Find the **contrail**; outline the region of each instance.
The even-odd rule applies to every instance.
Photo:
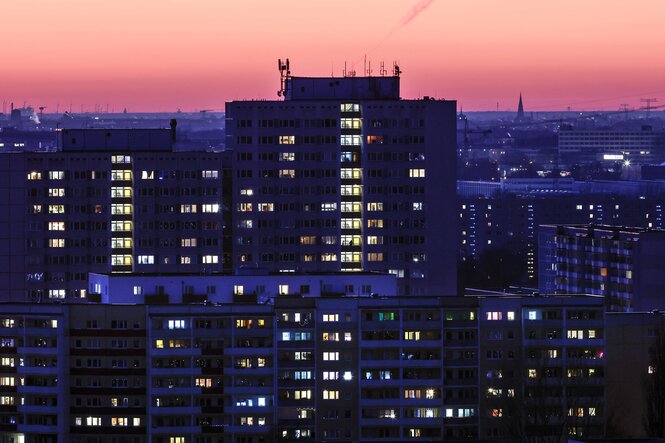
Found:
[[[413,6],[411,10],[400,20],[399,27],[403,27],[410,23],[413,20],[424,11],[432,4],[434,0],[420,0],[417,4]]]

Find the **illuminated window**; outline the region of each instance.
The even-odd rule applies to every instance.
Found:
[[[337,203],[331,202],[325,202],[321,204],[321,210],[322,212],[335,211],[337,210]]]
[[[154,171],[149,171],[143,170],[141,174],[141,178],[145,180],[153,180],[154,178]]]
[[[360,262],[361,260],[361,253],[359,252],[342,252],[341,255],[341,262],[345,263],[352,262]]]
[[[415,211],[422,211],[423,209],[423,203],[421,202],[413,202],[412,205],[412,210]]]
[[[425,169],[415,169],[411,168],[413,169],[409,169],[409,177],[412,178],[424,178],[425,176]]]
[[[220,205],[216,203],[214,204],[203,204],[202,207],[202,212],[205,213],[218,213]]]
[[[202,263],[205,264],[217,264],[219,259],[217,255],[204,255],[202,258]]]
[[[420,331],[404,331],[404,340],[408,340],[417,341],[421,339],[421,335]]]
[[[360,146],[362,143],[362,139],[360,135],[341,135],[340,138],[340,142],[341,146]]]
[[[362,178],[362,169],[358,168],[341,168],[340,173],[340,178],[343,179],[353,179],[358,180]]]
[[[293,169],[282,169],[280,170],[279,171],[279,177],[282,178],[295,178],[295,170]]]
[[[42,175],[41,172],[34,171],[27,173],[27,179],[30,180],[40,180],[42,179]]]
[[[114,198],[131,198],[132,196],[132,188],[130,187],[111,187],[111,197]]]
[[[65,213],[65,206],[63,205],[49,205],[48,208],[48,212],[51,214],[60,214]]]
[[[338,380],[339,376],[339,372],[335,371],[325,371],[322,373],[323,379],[324,380]]]
[[[253,194],[253,189],[241,189],[240,191],[240,195],[252,196]]]
[[[260,212],[273,212],[274,210],[274,204],[272,203],[258,203],[257,205],[259,213]],[[251,210],[251,203],[250,205],[250,212]]]
[[[362,127],[362,119],[360,118],[341,118],[340,121],[340,128],[343,129],[361,129]]]
[[[48,226],[48,230],[51,231],[64,231],[65,229],[65,223],[63,222],[49,222]]]
[[[360,106],[359,104],[351,103],[343,103],[341,104],[340,105],[340,112],[360,112]]]
[[[240,220],[238,224],[238,226],[239,228],[250,229],[253,227],[253,221],[251,220]]]
[[[131,158],[130,156],[122,155],[113,155],[111,158],[111,162],[114,164],[126,164],[131,163]]]
[[[340,189],[340,194],[343,196],[357,196],[362,195],[362,186],[358,185],[342,185]]]
[[[187,265],[192,263],[191,256],[181,256],[180,259],[180,264],[182,264]]]
[[[295,153],[293,152],[281,152],[278,157],[279,161],[295,161]]]
[[[111,204],[111,213],[115,215],[131,215],[133,211],[133,208],[131,204]]]
[[[383,228],[383,219],[368,219],[367,222],[367,227],[370,228]]]
[[[338,400],[339,398],[339,391],[337,390],[323,390],[322,396],[323,400]]]
[[[114,181],[131,181],[132,179],[132,171],[130,170],[112,170],[111,173],[111,180]]]
[[[508,311],[507,314],[507,320],[510,321],[514,321],[515,319],[515,312],[513,311]]]
[[[154,255],[142,255],[138,256],[138,264],[145,265],[150,265],[154,264],[155,260]]]
[[[323,360],[326,361],[338,361],[339,359],[339,352],[335,352],[323,352]]]
[[[201,176],[205,179],[217,179],[219,176],[219,171],[215,170],[203,170]]]
[[[54,248],[61,248],[65,246],[65,239],[49,239],[49,247]]]
[[[115,266],[131,266],[133,262],[133,259],[131,255],[122,255],[124,254],[119,255],[113,254],[111,257],[111,264]]]
[[[183,213],[196,213],[197,211],[197,205],[195,204],[181,204],[180,208],[180,212]]]
[[[379,262],[383,261],[383,253],[368,253],[367,256],[367,260],[370,262]]]
[[[181,240],[181,247],[196,247],[197,245],[197,239],[195,238],[184,238],[182,239]]]
[[[111,426],[128,426],[128,418],[126,417],[112,417],[111,420]]]
[[[278,287],[279,295],[288,295],[289,293],[289,285],[284,284],[280,284]]]
[[[63,171],[49,171],[49,179],[52,180],[60,180],[64,179],[65,175],[65,172]]]
[[[38,214],[42,212],[42,205],[32,205],[31,212],[34,214]]]
[[[312,245],[316,244],[316,236],[301,236],[300,239],[300,243],[303,245]]]
[[[48,191],[48,196],[51,197],[64,197],[65,195],[65,189],[63,188],[49,188]]]
[[[339,341],[339,332],[323,332],[322,335],[322,341]]]
[[[90,417],[86,417],[86,425],[89,426],[101,426],[102,422],[101,417],[100,417],[88,416]]]
[[[341,229],[361,229],[361,220],[359,219],[343,218],[341,220]]]
[[[361,246],[362,242],[362,236],[358,235],[342,235],[341,238],[341,245],[344,246]]]
[[[374,245],[383,244],[383,236],[367,236],[367,244],[370,245]]]
[[[280,135],[278,139],[279,144],[288,144],[290,145],[295,144],[295,136],[291,135]]]
[[[338,322],[339,320],[339,314],[323,314],[322,319],[323,322]]]
[[[111,241],[111,247],[114,249],[131,249],[133,246],[133,239],[130,237],[124,237],[122,238],[112,238]]]
[[[528,369],[528,378],[536,378],[537,376],[537,370],[535,369]]]
[[[491,321],[502,320],[502,312],[487,312],[486,315],[486,319]]]
[[[337,261],[337,254],[335,253],[325,253],[321,254],[321,261],[324,262],[333,262]]]
[[[65,297],[65,289],[49,289],[49,290],[48,294],[50,299],[64,299]]]
[[[234,295],[244,295],[244,286],[242,285],[234,285]]]

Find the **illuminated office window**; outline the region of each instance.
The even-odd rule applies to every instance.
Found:
[[[214,204],[203,204],[202,207],[202,212],[207,213],[218,213],[220,205],[216,203]]]
[[[360,106],[359,104],[351,103],[343,103],[341,104],[340,105],[340,112],[360,112]]]
[[[65,247],[65,239],[49,239],[49,247],[52,248],[61,248]]]
[[[126,155],[113,155],[111,158],[111,162],[114,164],[127,164],[131,163],[131,157]]]
[[[42,178],[42,176],[41,172],[33,171],[34,172],[29,172],[27,175],[27,179],[30,180],[41,180]]]
[[[63,205],[49,205],[48,210],[49,213],[52,214],[60,214],[65,213],[65,206]]]
[[[65,172],[63,171],[49,171],[49,179],[52,180],[61,180],[65,178]]]
[[[295,153],[293,152],[281,152],[279,155],[279,161],[295,161]]]
[[[411,168],[413,169],[409,169],[409,177],[414,178],[424,178],[425,176],[425,169],[415,169]]]
[[[196,213],[197,211],[197,205],[195,204],[181,204],[180,207],[180,212],[183,213]]]
[[[295,144],[295,136],[291,135],[282,135],[278,137],[279,144],[288,144],[290,145]]]

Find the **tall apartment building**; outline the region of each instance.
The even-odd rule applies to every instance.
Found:
[[[625,311],[663,309],[665,305],[662,295],[665,288],[661,274],[661,267],[665,260],[665,231],[602,225],[541,225],[539,237],[539,288],[543,293],[572,294],[584,293],[604,296],[608,311]]]
[[[397,274],[402,294],[452,295],[456,293],[456,261],[457,223],[455,187],[455,102],[442,100],[401,100],[399,96],[399,77],[302,78],[285,76],[282,101],[238,101],[226,103],[227,148],[231,148],[234,162],[232,206],[233,216],[233,260],[236,265],[251,264],[277,271],[382,271]]]
[[[150,441],[164,443],[253,443],[273,441],[502,441],[536,435],[603,436],[606,357],[604,306],[601,297],[316,297],[280,296],[271,304],[238,303],[149,305],[4,303],[0,320],[0,441],[31,442],[117,443]]]
[[[173,149],[175,127],[171,130],[62,130],[59,150],[47,152],[21,152],[3,153],[0,190],[2,209],[0,217],[0,296],[2,300],[33,301],[86,299],[87,272],[113,273],[136,272],[207,273],[231,270],[227,230],[230,226],[227,196],[230,189],[225,173],[223,154],[200,151],[181,152]]]

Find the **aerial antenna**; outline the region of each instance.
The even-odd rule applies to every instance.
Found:
[[[399,77],[402,72],[397,62],[395,60],[393,63],[393,74],[395,77]]]
[[[278,59],[278,69],[280,73],[280,88],[277,93],[279,97],[285,96],[288,88],[287,81],[291,76],[290,69],[290,62],[288,58],[283,63],[281,59]]]
[[[624,119],[626,120],[628,119],[629,105],[630,104],[622,103],[620,106],[620,111],[623,111],[624,113]]]
[[[383,76],[387,75],[387,70],[385,68],[385,64],[382,60],[380,63],[380,75]]]

